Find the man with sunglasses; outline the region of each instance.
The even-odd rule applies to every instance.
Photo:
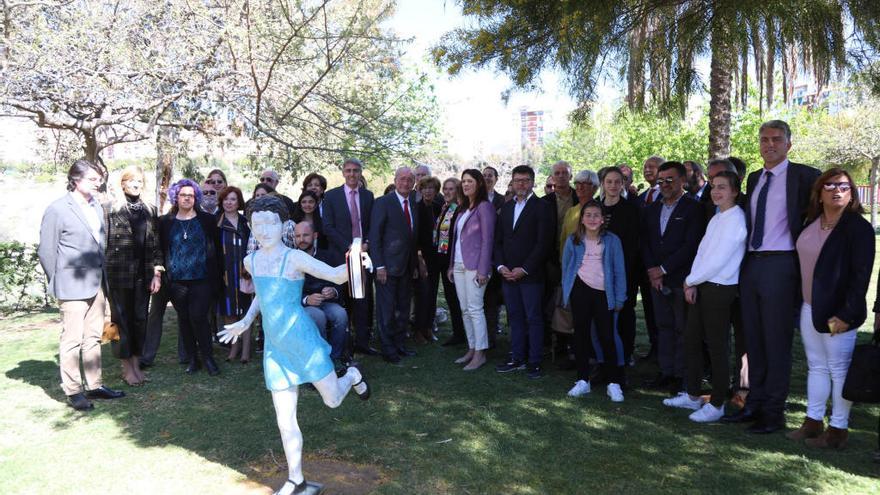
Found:
[[[764,162],[763,168],[750,174],[747,180],[746,220],[749,232],[747,240],[748,251],[741,270],[740,292],[744,331],[749,362],[749,379],[750,389],[745,406],[739,411],[722,419],[727,422],[753,422],[747,431],[760,434],[772,433],[784,427],[784,407],[789,392],[791,365],[791,348],[797,309],[800,305],[799,266],[795,250],[796,241],[802,229],[812,186],[821,173],[818,169],[788,161],[787,154],[791,147],[791,132],[787,122],[771,119],[759,128],[760,152]]]

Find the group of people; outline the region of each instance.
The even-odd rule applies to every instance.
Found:
[[[183,178],[168,189],[171,210],[163,215],[141,197],[144,174],[134,166],[122,171],[119,197],[103,205],[98,201],[103,172],[95,164],[78,160],[68,172],[68,194],[48,208],[41,228],[40,259],[62,312],[61,363],[62,386],[74,409],[91,409],[91,398],[118,398],[124,393],[102,386],[99,342],[106,300],[121,337],[112,345],[126,382],[137,386],[156,356],[165,306],[170,299],[179,317],[179,359],[192,374],[204,366],[212,376],[221,372],[212,352],[216,334],[225,322],[238,330],[227,359],[250,360],[255,284],[245,256],[262,248],[245,211],[264,196],[276,198],[284,243],[327,265],[341,266],[353,241],[359,237],[374,266],[364,298],[353,298],[337,275],[325,280],[304,269],[300,303],[321,334],[337,369],[348,368],[355,353],[379,356],[392,365],[416,354],[406,340],[425,343],[437,340],[436,315],[441,282],[453,333],[444,345],[466,345],[466,350],[455,362],[468,372],[483,367],[500,331],[500,307],[506,308],[511,347],[495,370],[501,374],[523,370],[529,378],[541,378],[545,349],[560,350],[577,376],[567,395],[580,398],[602,383],[611,401],[622,402],[629,387],[625,370],[635,362],[636,304],[639,291],[651,349],[643,359],[656,362],[659,372],[642,386],[670,391],[664,405],[689,410],[693,422],[749,422],[748,432],[769,433],[782,429],[792,366],[792,337],[799,328],[808,362],[808,409],[802,426],[787,436],[814,446],[840,448],[846,444],[850,404],[841,395],[858,328],[867,317],[866,299],[874,253],[874,231],[864,218],[854,181],[847,171],[835,167],[825,171],[788,161],[792,133],[784,121],[772,120],[761,125],[759,136],[763,166],[746,177],[746,164],[736,158],[678,162],[651,155],[643,164],[644,191],[635,188],[632,168],[624,165],[575,173],[566,161],[554,164],[542,197],[535,195],[535,170],[526,165],[513,167],[507,193],[496,192],[499,171],[486,163],[440,182],[426,166],[398,168],[386,193],[377,197],[367,188],[360,160],[347,158],[342,165],[343,185],[328,190],[326,177],[309,173],[296,201],[278,193],[279,175],[265,170],[249,201],[215,169],[202,184]],[[733,381],[735,409],[725,411]],[[700,385],[708,375],[712,392],[705,396]],[[832,412],[826,429],[824,422],[829,398]]]

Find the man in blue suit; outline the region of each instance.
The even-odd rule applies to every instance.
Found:
[[[402,357],[413,356],[414,352],[405,348],[404,342],[410,311],[410,300],[413,275],[417,273],[417,237],[419,216],[412,192],[414,186],[415,176],[409,167],[400,167],[395,173],[394,182],[395,190],[376,200],[372,211],[370,223],[370,247],[369,252],[376,270],[375,280],[376,284],[377,315],[383,359],[392,364],[399,363]]]
[[[349,158],[344,161],[342,172],[346,182],[341,186],[327,191],[322,202],[323,208],[322,218],[324,234],[328,241],[328,248],[338,259],[343,259],[352,242],[353,238],[360,237],[367,243],[363,246],[366,251],[370,248],[367,239],[370,227],[370,221],[374,200],[373,193],[360,186],[363,169],[361,161],[355,158]],[[350,299],[349,304],[355,331],[355,339],[354,352],[369,355],[375,355],[379,352],[370,347],[371,331],[371,324],[369,320],[368,299]]]
[[[646,385],[658,388],[669,386],[672,392],[681,392],[683,383],[685,360],[683,349],[683,339],[685,323],[685,305],[683,282],[689,272],[703,233],[705,217],[701,205],[689,195],[684,194],[686,168],[681,162],[667,161],[659,167],[657,182],[660,186],[661,199],[645,207],[642,219],[643,259],[651,287],[657,331],[658,363],[660,367],[660,375]]]
[[[552,229],[555,225],[555,207],[534,195],[534,170],[525,164],[513,168],[512,179],[515,194],[514,199],[504,204],[500,211],[495,232],[493,262],[502,279],[502,290],[507,309],[512,351],[512,361],[497,366],[496,371],[502,373],[526,369],[529,377],[534,379],[542,377],[540,365],[543,351],[543,338],[544,328],[542,302],[545,280],[545,266]]]

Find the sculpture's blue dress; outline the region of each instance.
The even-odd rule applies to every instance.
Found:
[[[297,385],[318,381],[334,371],[334,366],[330,357],[331,347],[321,336],[313,321],[304,310],[301,303],[301,297],[304,279],[292,280],[283,276],[288,256],[292,251],[287,251],[284,256],[278,276],[252,276],[262,316],[262,324],[265,336],[263,365],[266,385],[269,390],[276,391],[284,390]],[[251,259],[251,273],[255,273],[252,260],[259,252],[254,252]]]

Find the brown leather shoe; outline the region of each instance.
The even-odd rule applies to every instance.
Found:
[[[801,427],[786,434],[786,437],[794,441],[799,441],[816,438],[822,434],[824,429],[824,425],[823,421],[819,421],[806,417],[805,418]]]
[[[848,429],[840,429],[830,426],[825,432],[816,438],[805,440],[805,444],[809,447],[818,448],[841,449],[845,447],[848,437]]]

